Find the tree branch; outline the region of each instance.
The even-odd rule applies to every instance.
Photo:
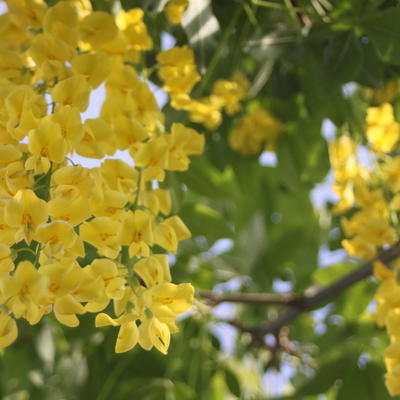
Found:
[[[250,332],[255,336],[261,337],[269,333],[278,333],[280,329],[294,320],[303,313],[320,307],[325,304],[334,297],[336,297],[348,288],[371,275],[373,270],[373,263],[380,260],[384,265],[389,265],[400,256],[400,242],[397,242],[394,246],[384,251],[371,260],[362,265],[362,266],[327,286],[322,288],[310,295],[306,295],[296,301],[296,305],[291,307],[286,311],[282,313],[273,321],[267,321],[253,328]]]
[[[265,293],[215,293],[210,291],[198,289],[196,291],[199,297],[209,300],[210,306],[215,306],[224,302],[244,303],[250,305],[282,305],[290,307],[279,315],[276,319],[271,321],[266,321],[254,327],[245,326],[238,321],[226,321],[236,327],[241,331],[251,333],[255,342],[260,342],[266,334],[279,334],[280,330],[298,317],[303,313],[321,307],[332,299],[340,294],[348,288],[371,275],[373,270],[373,262],[379,261],[388,266],[395,260],[400,257],[400,240],[392,247],[382,252],[374,258],[362,265],[358,268],[327,286],[314,290],[310,293],[305,295]]]
[[[285,294],[283,295],[271,293],[235,293],[231,292],[227,293],[213,293],[215,292],[199,289],[197,289],[196,292],[201,298],[209,300],[209,305],[215,306],[223,302],[244,303],[251,305],[295,305],[302,297],[297,295],[291,294]]]

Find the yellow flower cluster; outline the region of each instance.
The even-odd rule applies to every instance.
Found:
[[[249,88],[249,83],[245,77],[240,73],[236,72],[231,80],[220,79],[214,83],[211,95],[198,99],[193,99],[189,95],[196,83],[201,79],[195,63],[193,51],[185,45],[180,47],[174,47],[168,50],[160,52],[157,57],[159,65],[158,75],[164,84],[163,88],[169,95],[171,99],[171,106],[178,110],[186,110],[189,114],[189,119],[194,122],[204,125],[207,129],[212,130],[218,127],[222,121],[222,110],[225,110],[230,116],[236,113],[241,109],[240,102],[248,96]]]
[[[329,143],[329,154],[335,180],[333,187],[334,192],[338,195],[339,201],[331,211],[335,214],[339,214],[351,208],[354,203],[354,186],[356,181],[358,180],[362,181],[368,177],[368,172],[358,163],[357,156],[357,146],[353,139],[346,135],[342,135]]]
[[[174,25],[178,25],[181,23],[182,15],[185,10],[188,6],[190,1],[186,0],[169,0],[166,6],[165,7],[165,11],[167,19],[170,23]]]
[[[378,153],[387,153],[391,152],[400,139],[400,124],[395,121],[392,104],[388,103],[385,103],[378,107],[369,107],[367,111],[367,123],[366,134],[367,138],[371,144],[372,150]]]
[[[385,382],[390,394],[393,396],[400,394],[400,287],[395,271],[390,270],[379,262],[374,262],[374,273],[376,277],[381,283],[379,288],[375,296],[377,302],[376,319],[378,325],[386,328],[389,335],[391,344],[387,347],[383,353],[387,370],[385,377]]]
[[[256,108],[251,111],[241,119],[239,126],[230,133],[229,139],[229,143],[232,149],[246,156],[259,154],[262,150],[274,150],[275,142],[277,138],[283,131],[283,124],[274,117],[267,111],[262,108]]]
[[[394,101],[399,94],[399,85],[397,80],[390,80],[382,87],[378,89],[374,89],[368,88],[364,89],[364,93],[366,98],[380,104],[389,102],[390,103]]]
[[[399,240],[397,213],[400,209],[400,157],[391,154],[398,144],[400,138],[399,131],[399,125],[394,118],[392,105],[387,102],[378,107],[369,107],[367,111],[366,124],[366,134],[368,141],[368,149],[375,157],[375,167],[373,171],[369,171],[358,162],[356,153],[357,147],[356,143],[348,136],[341,136],[330,143],[330,157],[335,179],[334,189],[339,197],[339,201],[332,212],[339,213],[356,208],[349,218],[342,218],[341,224],[347,238],[341,242],[349,255],[370,259],[374,257],[381,248],[392,245]],[[380,326],[385,326],[390,337],[391,343],[384,353],[387,370],[386,379],[386,385],[392,396],[400,394],[400,287],[398,280],[397,272],[386,267],[377,261],[374,265],[374,275],[381,283],[375,297],[377,304],[375,319]]]
[[[167,170],[178,171],[188,169],[190,154],[201,154],[204,144],[203,136],[179,123],[172,124],[169,131],[164,130],[163,116],[147,83],[141,79],[131,64],[139,58],[141,51],[151,49],[152,41],[143,22],[143,11],[139,9],[121,13],[115,18],[104,12],[94,11],[82,0],[61,1],[49,8],[43,0],[7,0],[8,12],[0,17],[0,304],[0,348],[10,345],[17,337],[16,319],[23,318],[31,324],[37,324],[44,315],[53,312],[56,319],[62,324],[73,328],[79,324],[78,316],[87,312],[97,313],[96,326],[119,326],[115,352],[126,352],[138,343],[145,349],[155,347],[163,353],[167,352],[171,334],[177,331],[174,319],[191,308],[194,291],[191,284],[172,284],[167,253],[176,253],[179,241],[190,237],[190,232],[178,216],[170,216],[171,198],[168,191],[158,188],[157,181],[162,181]],[[117,159],[105,159],[97,169],[69,163],[69,155],[75,152],[86,157],[101,159],[117,150],[129,150],[131,164]],[[91,92],[101,84],[105,84],[106,96],[99,117],[82,121],[81,113],[87,109]],[[115,317],[109,316],[112,307]]]

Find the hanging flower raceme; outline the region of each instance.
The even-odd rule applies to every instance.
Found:
[[[181,171],[189,168],[190,155],[203,153],[204,136],[179,123],[172,124],[170,131],[164,125],[164,117],[148,84],[132,65],[140,60],[142,51],[152,50],[153,42],[143,21],[144,14],[141,9],[120,12],[115,18],[108,13],[91,10],[85,2],[61,1],[51,8],[42,0],[22,3],[17,0],[7,0],[8,11],[3,18],[8,24],[1,27],[0,56],[0,302],[0,347],[9,346],[17,337],[17,320],[22,318],[34,325],[51,312],[61,324],[71,327],[79,326],[79,315],[97,312],[96,327],[114,326],[119,328],[115,352],[126,352],[138,343],[145,349],[155,348],[165,354],[168,350],[171,334],[177,331],[175,319],[192,308],[194,292],[191,284],[172,284],[166,252],[176,253],[179,241],[190,237],[190,232],[179,216],[170,216],[171,197],[167,189],[157,187],[168,171]],[[187,93],[199,79],[190,48],[181,48],[158,58],[164,65],[161,74],[167,80],[170,93]],[[83,120],[82,114],[88,108],[91,92],[104,84],[106,95],[99,118]],[[74,153],[97,160],[113,154],[118,150],[128,150],[131,158],[124,160],[106,159],[96,169],[71,163]],[[169,17],[177,24],[188,2],[171,1],[167,8]],[[217,89],[227,98],[223,106],[230,110],[237,109],[230,87]]]
[[[346,212],[348,216],[341,218],[342,228],[346,237],[341,243],[349,255],[369,259],[373,258],[383,249],[393,245],[399,240],[398,231],[398,212],[400,208],[400,158],[395,154],[399,144],[399,124],[395,121],[392,104],[384,103],[380,106],[367,108],[365,132],[368,141],[366,148],[375,165],[373,170],[363,167],[357,157],[357,143],[347,135],[340,136],[330,143],[330,155],[335,181],[333,188],[340,199],[331,212],[335,214]],[[398,281],[398,260],[390,268],[379,262],[375,262],[373,272],[380,284],[375,296],[377,306],[374,317],[378,325],[386,328],[390,338],[390,344],[383,354],[387,370],[385,380],[389,393],[394,396],[400,394],[400,329],[400,287]]]

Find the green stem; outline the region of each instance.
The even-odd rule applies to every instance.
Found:
[[[294,24],[295,24],[301,31],[302,27],[298,20],[296,12],[298,11],[296,7],[294,6],[293,5],[290,0],[284,0],[284,2],[287,8],[291,18],[292,19]]]
[[[263,0],[251,0],[251,2],[252,4],[268,8],[279,9],[284,10],[288,7],[287,6],[277,3],[271,1]],[[295,11],[303,11],[305,10],[300,7],[291,6],[291,10],[292,9]]]
[[[75,163],[71,158],[67,157],[66,156],[66,160],[67,160],[73,165],[71,166],[76,166],[79,165]]]
[[[128,364],[131,359],[131,358],[127,357],[126,358],[120,361],[114,368],[108,376],[103,385],[97,397],[97,400],[107,400],[111,398],[112,398],[111,394],[115,385],[117,384],[119,376],[120,376],[122,372],[126,369],[126,365]]]
[[[216,67],[217,66],[223,51],[229,39],[229,37],[233,29],[236,25],[239,18],[243,11],[243,7],[241,6],[236,9],[236,10],[229,24],[225,30],[216,50],[208,66],[207,71],[201,81],[198,91],[198,94],[200,97],[204,90],[213,74]]]
[[[252,9],[249,4],[242,0],[243,6],[244,9],[248,17],[248,19],[255,28],[258,24],[257,18],[256,17]]]
[[[35,266],[38,267],[39,265],[39,261],[41,249],[41,245],[39,242],[36,248],[35,257],[36,255]]]
[[[12,250],[18,253],[21,252],[28,252],[32,253],[35,257],[36,255],[36,253],[33,249],[26,247],[22,248],[14,249]]]

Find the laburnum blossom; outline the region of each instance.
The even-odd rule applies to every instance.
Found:
[[[44,200],[39,198],[32,190],[28,189],[24,190],[21,190],[11,199],[6,202],[4,217],[6,223],[11,227],[16,227],[15,242],[19,242],[20,240],[24,240],[29,244],[32,240],[38,226],[46,222],[48,218],[48,205]]]
[[[154,243],[153,234],[153,218],[150,213],[142,210],[137,210],[134,212],[129,211],[124,215],[120,238],[122,245],[129,245],[129,255],[132,257],[137,255],[142,256],[150,256],[150,246]]]
[[[374,150],[385,153],[389,153],[400,139],[400,124],[395,119],[392,105],[389,103],[385,103],[379,107],[372,107],[368,108],[366,122],[366,134],[368,139],[371,143]]]
[[[84,313],[95,313],[95,327],[113,326],[118,328],[115,352],[123,353],[138,345],[147,350],[154,347],[166,355],[172,334],[177,332],[176,318],[189,310],[193,303],[194,288],[189,284],[172,284],[167,252],[177,253],[179,242],[191,236],[189,229],[177,215],[170,215],[173,205],[173,197],[167,187],[157,186],[170,171],[184,171],[190,167],[190,156],[202,153],[206,141],[200,133],[180,123],[167,122],[146,77],[152,72],[141,70],[143,53],[154,47],[143,9],[122,10],[115,16],[103,11],[93,11],[89,1],[60,1],[52,7],[42,0],[8,0],[6,13],[0,16],[0,306],[0,348],[9,346],[17,339],[19,318],[35,325],[51,312],[59,323],[72,328],[78,326]],[[190,91],[200,79],[192,50],[186,46],[159,53],[157,57],[160,76],[173,102],[193,107],[185,110],[194,115],[198,100],[190,99]],[[243,84],[220,83],[211,96],[218,104],[218,113],[239,109],[238,101],[244,98]],[[95,89],[102,85],[106,90],[99,117],[88,118],[84,114]],[[102,161],[94,168],[74,164],[74,154]],[[177,22],[186,2],[170,1],[169,13]],[[117,159],[116,150],[126,150],[127,157],[124,161]],[[198,111],[205,122],[206,111]]]
[[[278,136],[282,133],[284,128],[282,123],[279,121],[266,110],[262,108],[256,108],[243,117],[238,127],[231,132],[229,138],[229,143],[232,148],[233,149],[245,155],[254,155],[264,150],[274,150],[274,146]]]
[[[189,47],[186,46],[176,47],[160,52],[157,56],[157,60],[160,66],[159,73],[160,78],[164,81],[164,89],[173,96],[176,94],[185,94],[190,92],[195,84],[200,80],[200,75],[198,74],[196,65],[194,61],[194,53]]]
[[[11,317],[4,311],[0,311],[0,348],[5,348],[12,344],[17,338],[18,334],[18,330],[17,325],[15,320]]]
[[[171,24],[177,25],[181,23],[182,15],[184,11],[188,6],[189,4],[189,0],[169,0],[165,8],[166,17]]]
[[[39,322],[47,310],[46,306],[49,304],[47,278],[39,272],[29,261],[21,261],[18,265],[13,276],[3,276],[0,282],[0,289],[7,299],[7,306],[15,318],[24,318],[31,324],[35,324]]]
[[[367,108],[365,131],[368,142],[363,144],[366,150],[379,164],[379,168],[372,170],[365,167],[358,158],[358,148],[361,144],[347,134],[338,137],[329,144],[329,153],[335,181],[333,187],[339,199],[332,211],[335,214],[347,213],[341,218],[341,225],[346,238],[342,240],[342,246],[350,256],[372,260],[381,249],[395,244],[399,240],[395,216],[400,207],[400,184],[399,171],[400,159],[394,152],[399,140],[399,125],[394,117],[393,106],[385,101],[381,105]],[[376,260],[373,265],[374,276],[380,283],[375,295],[376,307],[374,318],[378,325],[386,328],[391,341],[383,353],[386,369],[385,382],[389,392],[392,396],[400,394],[399,376],[400,368],[400,287],[398,281],[398,261],[393,262],[393,265],[387,266]]]

